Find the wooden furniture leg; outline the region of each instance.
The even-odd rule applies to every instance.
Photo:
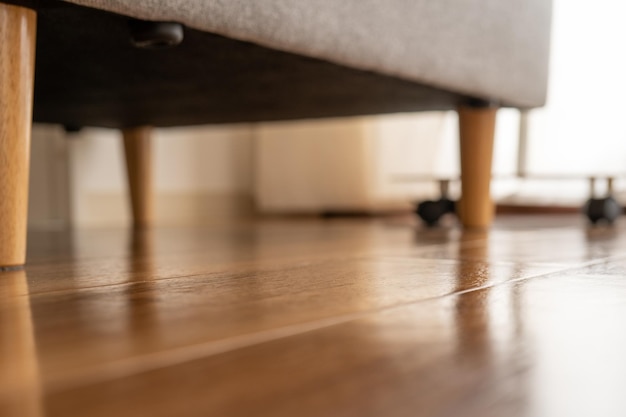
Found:
[[[494,206],[490,193],[494,136],[497,107],[479,107],[463,106],[458,109],[460,133],[461,177],[462,194],[458,209],[459,216],[464,227],[469,228],[485,228],[491,225],[494,214]]]
[[[140,228],[150,226],[153,220],[153,189],[152,166],[151,141],[151,127],[137,127],[123,130],[123,137],[128,181],[134,228]]]
[[[36,25],[36,12],[26,8],[0,3],[0,270],[20,266],[25,263],[26,245],[28,182],[32,113]]]

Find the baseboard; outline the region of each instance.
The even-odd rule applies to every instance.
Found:
[[[499,214],[575,214],[581,212],[581,206],[567,205],[554,205],[510,204],[496,204],[496,212]]]

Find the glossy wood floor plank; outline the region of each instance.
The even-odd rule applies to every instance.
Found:
[[[37,233],[28,258],[34,261],[25,271],[0,275],[0,364],[0,385],[0,407],[31,404],[31,414],[44,416],[229,415],[518,415],[523,416],[578,415],[547,412],[566,406],[561,393],[550,389],[551,382],[567,383],[561,372],[593,372],[593,365],[563,362],[583,357],[588,348],[599,359],[604,340],[613,365],[602,362],[597,371],[601,383],[623,368],[616,350],[622,347],[621,316],[626,307],[626,227],[587,230],[575,216],[566,221],[547,218],[503,218],[492,232],[463,232],[455,229],[421,230],[410,220],[270,220],[200,229],[160,229],[151,234],[129,234],[123,230],[65,233]],[[594,395],[616,402],[608,383],[602,392],[589,391]],[[7,381],[24,381],[18,389]],[[581,387],[573,386],[563,392],[569,394]],[[611,410],[626,411],[613,403]]]
[[[396,241],[381,233],[380,228],[372,227],[361,222],[344,224],[333,222],[317,222],[317,228],[308,221],[300,222],[272,223],[268,227],[251,226],[242,231],[235,225],[231,231],[212,228],[196,230],[157,230],[153,234],[141,233],[132,234],[124,230],[81,233],[73,237],[55,233],[55,239],[45,239],[49,236],[31,237],[31,241],[42,242],[30,252],[28,271],[31,293],[124,283],[129,280],[142,280],[142,268],[150,264],[150,280],[227,271],[232,274],[236,269],[253,269],[303,264],[328,260],[364,256],[395,247],[423,247],[434,246],[450,241],[446,232],[437,232],[424,239],[413,239],[413,235],[405,233]]]
[[[142,409],[147,415],[310,416],[416,416],[586,416],[603,409],[602,415],[619,416],[626,408],[622,389],[626,383],[626,360],[623,355],[626,344],[622,318],[626,315],[626,287],[620,278],[564,274],[543,279],[527,280],[390,310],[349,322],[176,365],[137,374],[131,377],[49,394],[47,403],[52,415],[66,415],[71,412],[92,410],[93,404],[103,405],[90,415],[134,415],[129,410]],[[164,394],[155,400],[154,391]],[[193,397],[193,402],[179,400]]]
[[[226,228],[201,228],[197,230],[157,230],[153,234],[131,233],[124,229],[111,231],[92,231],[70,235],[58,233],[32,235],[28,271],[30,293],[36,293],[117,284],[146,279],[141,268],[149,267],[149,280],[205,274],[242,272],[327,261],[331,259],[394,257],[452,260],[478,260],[496,262],[519,262],[544,265],[575,266],[597,258],[610,256],[613,249],[626,242],[624,238],[616,238],[613,242],[591,243],[583,228],[575,229],[557,228],[548,237],[534,230],[509,231],[495,230],[488,235],[469,232],[462,234],[457,230],[426,230],[415,234],[409,220],[394,224],[357,221],[340,222],[288,221]]]
[[[139,283],[32,297],[32,310],[37,322],[37,337],[48,346],[41,354],[46,377],[51,383],[73,383],[74,379],[90,378],[111,363],[137,356],[150,354],[254,334],[290,326],[294,327],[322,320],[343,320],[357,314],[444,295],[514,279],[520,279],[555,271],[551,268],[510,265],[490,265],[477,262],[445,263],[413,261],[374,261],[353,260],[308,265],[264,272],[224,274]],[[461,283],[457,280],[458,274],[468,274],[468,281]]]

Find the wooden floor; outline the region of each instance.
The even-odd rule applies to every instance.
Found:
[[[526,416],[531,417],[626,416],[626,221],[614,229],[588,229],[579,216],[501,217],[489,233],[420,229],[413,219],[284,219],[198,229],[159,229],[141,235],[122,230],[35,233],[31,235],[28,269],[0,274],[0,417],[317,416]]]

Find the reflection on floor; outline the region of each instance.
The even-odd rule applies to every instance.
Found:
[[[411,219],[300,219],[268,220],[200,229],[159,229],[137,234],[124,230],[32,233],[27,270],[0,273],[0,417],[54,416],[445,416],[626,416],[626,246],[626,222],[613,229],[588,229],[580,217],[501,217],[490,232],[463,232],[457,229],[424,230]]]

